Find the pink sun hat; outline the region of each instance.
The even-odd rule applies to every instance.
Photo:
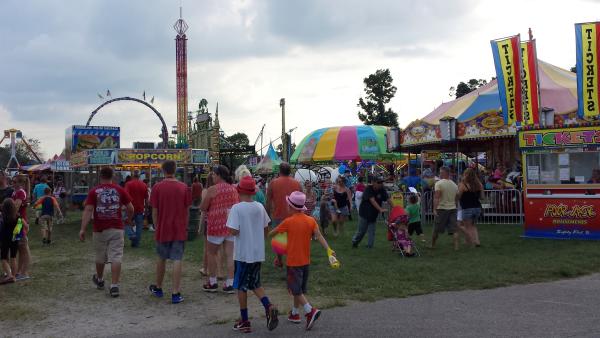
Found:
[[[289,206],[298,211],[304,211],[308,210],[305,206],[306,199],[306,195],[304,193],[297,191],[295,191],[285,198]]]

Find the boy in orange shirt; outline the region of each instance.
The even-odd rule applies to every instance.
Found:
[[[329,251],[329,245],[322,235],[314,218],[303,213],[306,209],[305,205],[306,197],[304,193],[296,191],[291,193],[286,199],[291,215],[287,218],[278,226],[269,233],[270,237],[280,233],[287,233],[287,278],[288,288],[294,299],[294,304],[288,318],[290,322],[297,323],[301,322],[299,311],[299,305],[303,306],[307,323],[306,324],[306,330],[310,330],[320,315],[321,311],[311,306],[306,297],[310,260],[310,248],[311,240],[314,236],[325,249]]]

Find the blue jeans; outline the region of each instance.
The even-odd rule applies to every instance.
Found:
[[[352,241],[354,245],[358,245],[363,238],[365,234],[368,234],[368,242],[367,247],[372,248],[374,244],[375,235],[376,221],[370,222],[364,218],[359,216],[358,227],[357,231],[353,237]]]
[[[131,226],[126,226],[126,232],[127,236],[131,241],[131,245],[134,247],[139,247],[142,235],[144,219],[144,213],[136,213],[135,215],[134,213],[133,221],[136,227],[136,230],[134,234],[133,229]]]

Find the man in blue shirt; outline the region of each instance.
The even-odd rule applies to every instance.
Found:
[[[44,176],[42,176],[40,182],[36,184],[32,192],[32,200],[31,198],[32,203],[33,203],[39,199],[44,196],[44,192],[46,188],[50,189],[50,188],[47,183],[47,178]],[[36,217],[35,224],[39,224],[40,211],[36,211]]]

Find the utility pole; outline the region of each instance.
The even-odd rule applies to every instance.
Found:
[[[286,146],[287,140],[285,126],[285,98],[281,98],[280,101],[280,106],[282,110],[282,134],[281,138],[282,142],[282,160],[286,162],[288,161],[288,153],[287,144]]]

